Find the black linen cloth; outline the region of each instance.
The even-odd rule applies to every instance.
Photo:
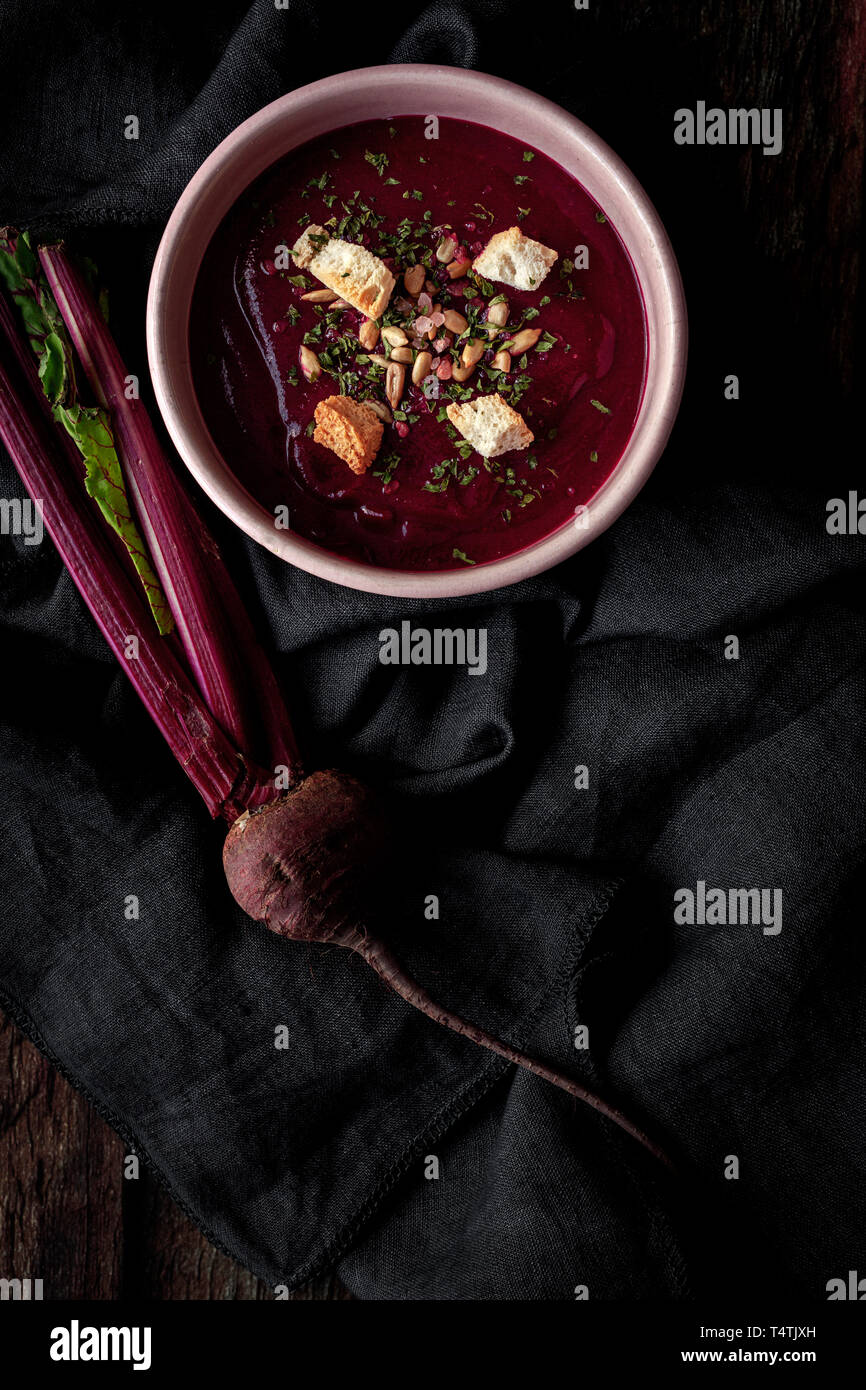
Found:
[[[383,888],[397,953],[439,1001],[603,1091],[676,1153],[682,1175],[669,1180],[634,1143],[581,1104],[415,1015],[352,956],[278,941],[235,909],[220,873],[221,839],[115,664],[47,540],[38,548],[2,537],[3,675],[0,984],[3,1006],[148,1160],[209,1237],[271,1283],[296,1284],[330,1264],[362,1298],[523,1299],[677,1298],[731,1291],[819,1298],[862,1257],[864,994],[862,913],[864,804],[862,538],[826,534],[825,501],[857,483],[829,433],[844,404],[816,362],[814,324],[754,238],[735,192],[743,164],[675,147],[672,110],[707,94],[712,51],[672,53],[661,21],[543,6],[527,34],[525,6],[501,1],[341,10],[339,25],[313,0],[197,8],[7,3],[2,3],[1,219],[69,239],[96,259],[112,293],[112,321],[131,369],[146,377],[142,324],[147,276],[163,225],[184,184],[219,139],[266,101],[327,73],[381,61],[438,61],[496,72],[558,99],[611,141],[642,180],[668,223],[685,275],[694,338],[685,404],[670,444],[648,487],[608,534],[559,569],[503,592],[438,605],[354,594],[291,569],[211,517],[276,665],[311,764],[343,766],[383,790],[400,828]],[[377,632],[408,617],[425,625],[487,627],[488,672],[381,667]],[[674,891],[697,885],[782,889],[783,928],[676,924]],[[723,400],[724,373],[737,371],[748,388],[737,403]],[[3,458],[2,496],[21,496],[16,474]],[[139,116],[140,140],[122,138],[126,115]],[[439,896],[440,920],[424,919],[428,894]],[[589,1051],[573,1047],[577,1026],[588,1025]],[[123,915],[128,894],[139,899],[138,921]]]

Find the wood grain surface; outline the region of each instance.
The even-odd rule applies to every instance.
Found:
[[[648,52],[645,77],[635,71],[635,83],[650,86],[676,70],[683,91],[722,105],[781,106],[785,114],[785,158],[755,160],[743,151],[736,216],[771,262],[783,294],[798,296],[798,336],[816,341],[820,369],[850,393],[862,355],[863,288],[861,262],[866,66],[866,7],[858,0],[827,0],[818,6],[795,0],[684,0],[668,7],[636,3],[622,20],[624,41],[634,44],[643,33],[659,49],[657,64]],[[270,1289],[210,1245],[145,1172],[135,1182],[123,1179],[124,1144],[10,1022],[0,1023],[0,1277],[43,1278],[45,1298],[263,1300],[274,1297]],[[323,1280],[293,1295],[300,1300],[332,1300],[350,1297],[335,1280]],[[615,146],[617,132],[605,131]]]

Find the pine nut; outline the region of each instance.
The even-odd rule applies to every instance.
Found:
[[[362,403],[369,407],[383,423],[388,424],[393,423],[393,418],[391,412],[385,404],[375,399],[368,399]]]
[[[351,307],[348,302],[342,299],[336,299],[329,306],[330,310],[343,311],[348,309]]]
[[[468,325],[465,317],[457,311],[452,309],[449,309],[444,312],[444,326],[450,331],[458,336],[465,331]]]
[[[421,292],[426,278],[426,272],[423,265],[416,264],[405,271],[403,279],[407,293],[415,297]]]
[[[392,350],[388,361],[398,363],[412,363],[412,349],[408,346],[398,346]]]
[[[371,319],[366,319],[361,326],[358,334],[361,345],[369,351],[375,348],[377,344],[379,336],[379,328],[377,322]]]
[[[384,327],[381,331],[382,339],[394,348],[404,346],[408,341],[407,334],[399,327],[393,325]]]
[[[452,260],[458,244],[450,237],[444,237],[440,242],[435,253],[437,261],[442,264],[446,264]]]
[[[512,359],[511,353],[506,350],[501,350],[495,354],[490,366],[505,373],[510,372]]]
[[[302,372],[308,382],[315,383],[321,374],[321,368],[318,357],[309,347],[302,345],[299,350],[299,361]]]
[[[327,289],[319,289],[306,293],[301,296],[302,301],[321,304],[329,304],[336,300],[338,296],[333,290]]]
[[[455,260],[450,261],[446,268],[449,276],[452,280],[460,278],[467,274],[471,267],[471,262],[467,260]]]
[[[475,364],[467,366],[452,367],[452,379],[460,383],[468,380],[475,370]]]
[[[391,363],[388,367],[386,375],[385,392],[389,403],[393,409],[397,409],[404,390],[406,372],[404,366],[398,363]]]
[[[477,364],[486,349],[486,343],[481,339],[471,339],[463,346],[461,358],[462,365],[465,367],[472,367]]]
[[[418,355],[413,366],[412,373],[412,382],[416,385],[420,385],[429,373],[432,366],[432,356],[430,352],[426,351],[422,351]]]
[[[368,361],[377,366],[386,368],[389,364],[390,359],[381,354],[370,353],[368,356]]]
[[[489,306],[487,314],[487,322],[498,327],[504,326],[507,322],[509,310],[509,305],[507,300],[503,300]]]
[[[509,350],[513,354],[518,355],[525,352],[536,344],[541,335],[541,328],[525,329],[520,331],[511,339],[503,345],[504,349]]]

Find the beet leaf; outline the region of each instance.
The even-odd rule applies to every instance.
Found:
[[[165,636],[175,624],[132,511],[108,413],[102,405],[84,406],[78,399],[71,341],[26,233],[6,228],[0,230],[0,276],[10,292],[38,365],[38,375],[55,419],[65,428],[83,457],[85,489],[97,504],[107,524],[117,533],[127,550],[141,582],[159,632]]]

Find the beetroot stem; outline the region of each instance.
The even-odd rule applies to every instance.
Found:
[[[4,296],[0,296],[0,435],[28,492],[41,505],[44,523],[67,569],[112,650],[186,774],[204,800],[212,816],[223,815],[231,822],[246,807],[253,775],[211,714],[166,640],[158,635],[142,592],[134,586],[109,541],[109,536],[69,465],[68,458],[40,404],[42,393],[32,361],[21,351],[18,330]],[[137,657],[130,657],[130,637],[137,638]]]
[[[627,1133],[669,1169],[673,1170],[673,1164],[664,1151],[622,1113],[595,1094],[566,1076],[530,1058],[498,1040],[480,1028],[436,1004],[422,987],[409,976],[388,948],[376,939],[356,933],[336,940],[352,949],[368,963],[390,989],[434,1021],[547,1081],[592,1107]]]
[[[96,399],[109,410],[127,485],[158,576],[169,603],[192,675],[212,714],[243,754],[252,762],[275,771],[278,766],[288,767],[290,784],[302,776],[301,762],[286,708],[273,673],[214,540],[192,505],[163,450],[141,399],[127,396],[128,373],[91,290],[61,245],[39,248],[40,263]],[[250,804],[261,801],[261,793]]]

